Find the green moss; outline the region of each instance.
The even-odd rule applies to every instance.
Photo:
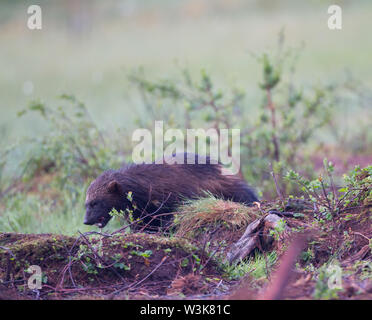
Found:
[[[172,238],[162,236],[154,235],[143,233],[135,233],[133,234],[116,236],[110,239],[111,244],[114,238],[116,243],[118,241],[122,244],[122,248],[135,247],[138,249],[142,249],[144,247],[143,244],[146,244],[146,246],[156,246],[157,250],[166,247],[165,249],[174,247],[179,248],[183,250],[188,253],[191,253],[199,249],[193,245],[187,240],[175,237],[170,237]]]
[[[75,238],[58,235],[43,234],[39,235],[25,235],[4,233],[6,234],[0,234],[0,243],[8,249],[0,249],[0,266],[3,270],[7,270],[8,266],[8,259],[10,259],[13,272],[16,277],[19,272],[28,268],[29,266],[34,264],[42,266],[51,265],[56,261],[67,260],[67,254],[63,253],[72,246],[75,240]]]

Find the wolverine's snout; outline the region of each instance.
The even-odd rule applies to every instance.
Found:
[[[91,220],[93,219],[90,219],[86,217],[85,216],[84,221],[83,223],[87,225],[93,225],[94,223],[95,222]]]

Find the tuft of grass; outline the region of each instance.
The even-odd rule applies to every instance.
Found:
[[[255,256],[248,259],[237,264],[236,263],[232,264],[228,264],[224,265],[224,269],[227,276],[230,280],[234,280],[239,279],[249,274],[252,278],[256,279],[267,278],[270,273],[272,268],[277,260],[277,254],[275,250],[271,252],[266,254],[266,258],[264,254],[256,252]]]
[[[178,209],[179,214],[177,214],[174,223],[177,228],[176,235],[182,237],[186,236],[191,237],[198,232],[203,230],[206,228],[212,228],[222,225],[228,229],[235,230],[239,229],[248,224],[259,215],[258,209],[254,207],[248,207],[242,204],[230,201],[222,200],[210,195],[206,198],[202,198],[195,200],[191,200],[187,202]]]

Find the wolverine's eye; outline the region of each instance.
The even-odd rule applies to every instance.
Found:
[[[94,201],[95,202],[91,202],[90,205],[91,209],[92,208],[96,207],[98,203]]]

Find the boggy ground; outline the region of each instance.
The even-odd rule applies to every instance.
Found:
[[[260,204],[253,207],[247,207],[234,203],[213,199],[207,199],[185,206],[176,217],[173,230],[168,235],[136,233],[109,235],[90,232],[73,237],[50,234],[26,234],[0,233],[0,298],[5,299],[230,299],[260,299],[270,297],[270,292],[278,289],[278,278],[288,278],[276,298],[287,299],[372,299],[372,252],[371,203],[367,198],[362,205],[350,210],[346,210],[332,220],[317,219],[311,206],[301,200],[298,205],[281,208],[280,201]],[[277,257],[273,265],[266,264],[264,275],[256,275],[257,267],[250,268],[259,254],[265,258],[274,251]],[[41,282],[43,287],[38,290],[29,289],[28,282],[32,274],[28,268],[33,265],[39,266],[42,271]],[[291,240],[301,234],[303,243],[297,242],[301,247],[292,262],[286,253],[297,243],[291,245]],[[335,267],[339,272],[340,278],[333,278]],[[329,285],[332,281],[339,286],[335,288]],[[288,265],[284,272],[280,265]],[[237,269],[246,271],[238,273]]]
[[[161,237],[149,234],[135,234],[111,236],[93,236],[83,235],[76,238],[50,234],[33,234],[29,235],[5,233],[0,235],[1,252],[0,273],[3,284],[0,291],[4,290],[7,285],[7,292],[12,288],[18,290],[17,294],[13,293],[12,297],[23,298],[34,298],[36,294],[27,288],[27,281],[30,277],[26,270],[31,266],[36,265],[42,269],[42,289],[37,293],[40,298],[49,299],[78,298],[103,298],[110,294],[111,297],[128,296],[132,294],[165,295],[173,280],[191,274],[197,270],[200,277],[217,276],[219,273],[217,264],[211,260],[199,249],[187,241],[182,239]],[[197,290],[202,289],[196,284]]]

